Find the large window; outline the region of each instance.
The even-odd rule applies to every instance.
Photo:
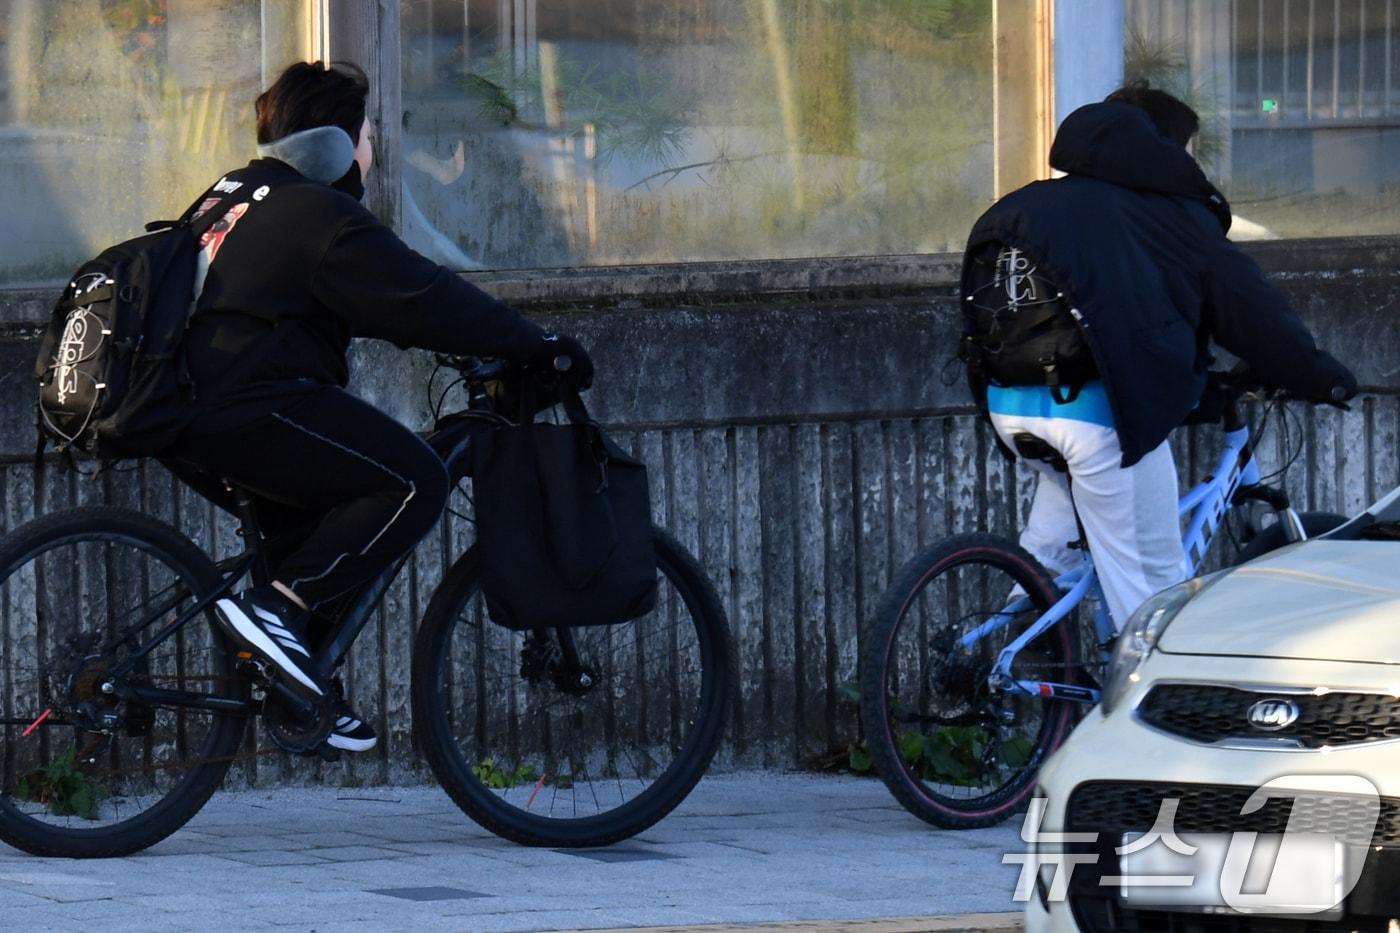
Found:
[[[251,103],[267,76],[306,54],[314,39],[309,3],[287,0],[0,0],[0,201],[6,212],[0,228],[0,282],[11,285],[55,282],[103,246],[140,233],[143,222],[180,212],[220,171],[237,167],[251,157],[255,143]]]
[[[402,0],[404,231],[414,245],[458,267],[517,267],[927,252],[955,250],[993,195],[993,2],[981,0]]]
[[[1400,233],[1400,5],[1392,0],[1127,0],[1125,73],[1177,91],[1206,118],[1197,153],[1210,175],[1221,181],[1240,221],[1232,235],[1262,237],[1344,236]]]
[[[358,47],[375,85],[387,160],[370,206],[395,219],[410,243],[453,268],[514,268],[957,251],[974,219],[999,194],[1045,173],[1054,94],[1067,107],[1119,80],[1117,43],[1123,41],[1122,73],[1177,91],[1205,116],[1199,157],[1236,206],[1236,237],[1343,236],[1400,232],[1400,0],[1121,0],[1050,4],[1049,0],[404,0],[388,7],[364,0],[0,0],[0,285],[52,284],[92,252],[182,208],[218,172],[242,164],[253,151],[252,99],[289,61],[321,57],[332,34],[345,54]]]

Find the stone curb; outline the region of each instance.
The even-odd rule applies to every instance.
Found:
[[[1018,912],[993,913],[856,920],[782,922],[778,923],[696,925],[594,930],[589,933],[771,933],[802,930],[806,933],[998,933],[1023,930],[1023,915]]]

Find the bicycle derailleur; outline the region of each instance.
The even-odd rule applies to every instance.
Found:
[[[67,636],[62,643],[67,652],[65,688],[61,705],[78,727],[87,732],[109,736],[121,731],[132,737],[140,737],[149,733],[154,723],[154,709],[146,704],[123,698],[121,686],[111,674],[115,659],[110,654],[99,651],[101,636],[90,632]],[[131,681],[149,679],[142,664],[124,679]]]
[[[934,695],[940,698],[948,709],[962,711],[951,715],[928,717],[940,725],[974,725],[993,727],[1013,721],[1015,715],[1008,702],[1010,680],[988,670],[990,660],[984,653],[961,644],[957,630],[948,629],[936,633],[929,642],[932,661],[928,670],[928,684]]]

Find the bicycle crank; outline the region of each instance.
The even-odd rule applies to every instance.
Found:
[[[335,724],[333,708],[334,698],[328,694],[314,700],[303,697],[288,688],[271,664],[259,658],[240,659],[238,669],[254,683],[254,699],[262,701],[262,717],[264,728],[273,744],[290,754],[301,756],[319,755],[326,760],[333,761],[339,758],[338,751],[325,744]]]

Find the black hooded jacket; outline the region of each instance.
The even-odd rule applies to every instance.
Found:
[[[290,396],[346,384],[349,375],[346,355],[352,337],[369,337],[446,353],[473,354],[515,360],[526,359],[539,348],[544,332],[513,310],[412,249],[348,193],[359,186],[314,182],[280,160],[263,158],[225,176],[190,209],[232,187],[248,196],[235,223],[215,225],[219,239],[193,316],[185,346],[203,413],[186,433],[216,433],[250,421],[285,404]]]
[[[1037,259],[1080,312],[1085,333],[1107,391],[1123,455],[1122,464],[1129,467],[1159,445],[1195,406],[1205,386],[1210,339],[1244,360],[1263,383],[1324,400],[1334,385],[1355,386],[1349,370],[1319,348],[1283,296],[1266,281],[1256,264],[1226,238],[1232,217],[1227,203],[1185,149],[1159,133],[1144,110],[1127,104],[1106,101],[1081,107],[1065,118],[1052,147],[1049,163],[1066,177],[1035,182],[1003,197],[977,221],[971,233],[963,271],[964,291],[970,279],[971,256],[992,241],[1018,247]],[[982,405],[982,388],[974,382],[973,391]]]

